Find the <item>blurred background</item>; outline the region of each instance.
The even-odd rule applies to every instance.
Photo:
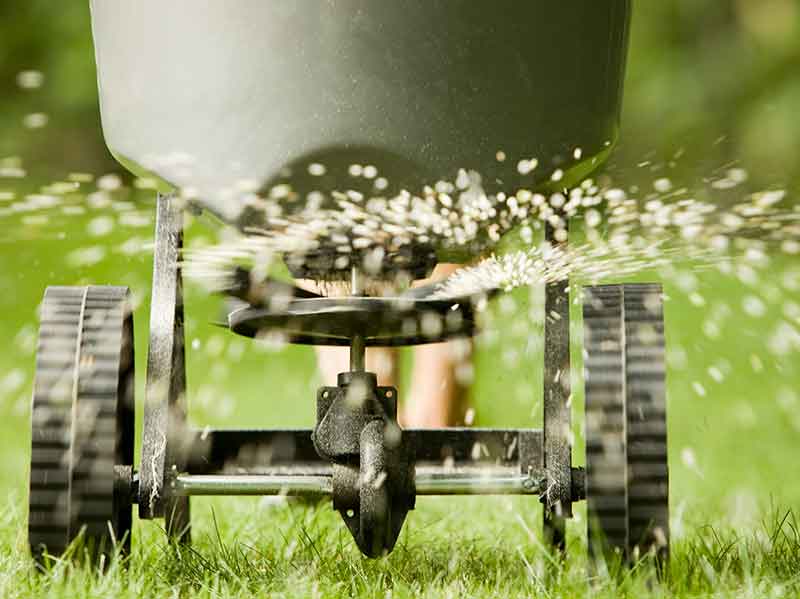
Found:
[[[150,285],[153,191],[138,188],[107,153],[100,129],[88,3],[6,0],[0,3],[0,334],[6,348],[0,352],[0,503],[21,501],[25,494],[29,441],[29,408],[37,330],[36,307],[48,284],[127,284],[137,297],[136,323],[139,399],[143,394]],[[795,457],[800,449],[800,259],[775,256],[769,269],[725,275],[713,270],[698,272],[680,269],[667,279],[667,318],[673,518],[679,535],[682,522],[730,521],[740,525],[756,523],[770,505],[800,508],[800,478]],[[795,0],[665,0],[635,3],[621,142],[607,169],[618,185],[646,187],[665,174],[683,186],[698,185],[734,166],[747,169],[751,189],[788,189],[790,198],[800,198],[800,4]],[[187,293],[187,331],[190,407],[194,423],[221,426],[311,426],[317,378],[310,349],[257,346],[214,325],[220,305],[192,286]],[[536,426],[541,417],[541,344],[538,326],[528,317],[538,293],[523,288],[491,308],[494,331],[477,349],[473,398],[476,425]],[[192,224],[188,244],[202,244],[216,237],[215,229],[201,220]],[[47,200],[35,199],[60,183],[65,205],[48,209]],[[90,178],[117,174],[126,185],[118,190],[114,176],[99,179],[107,194],[84,196],[96,187]],[[580,321],[575,310],[574,357],[580,364]],[[575,460],[582,464],[580,420],[577,416]],[[576,413],[582,411],[579,369],[575,369]],[[82,186],[72,201],[64,183]],[[640,280],[659,278],[665,273],[642,273]],[[731,204],[743,199],[741,190],[730,195]]]

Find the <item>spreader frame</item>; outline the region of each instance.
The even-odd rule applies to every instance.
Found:
[[[140,519],[166,517],[168,531],[179,537],[189,538],[189,495],[238,495],[242,494],[325,495],[332,465],[319,457],[312,440],[313,429],[215,430],[192,430],[186,425],[182,279],[179,258],[183,240],[183,208],[173,196],[158,194],[157,205],[151,323],[141,464],[132,499],[139,505]],[[571,515],[571,502],[585,498],[583,470],[572,468],[569,435],[571,420],[569,401],[569,306],[567,285],[561,283],[547,287],[545,355],[544,429],[492,429],[458,428],[403,430],[404,438],[410,446],[419,479],[415,494],[537,494],[543,499],[548,537],[556,547],[564,548],[564,519]]]
[[[38,559],[63,550],[86,529],[90,543],[102,553],[118,541],[129,542],[132,505],[138,504],[140,519],[165,518],[167,534],[182,542],[190,541],[190,496],[195,495],[281,495],[331,499],[361,552],[370,557],[383,556],[394,548],[408,513],[421,495],[538,495],[543,505],[543,529],[546,542],[558,552],[566,549],[565,521],[572,516],[572,503],[587,498],[589,549],[593,557],[636,561],[646,552],[663,564],[669,550],[668,479],[663,293],[660,284],[646,283],[586,287],[582,296],[587,469],[572,466],[569,314],[571,288],[563,281],[545,287],[543,428],[539,429],[483,428],[404,429],[397,423],[398,392],[394,387],[379,386],[376,375],[365,370],[365,353],[369,340],[409,334],[391,318],[391,300],[374,313],[372,304],[360,300],[364,284],[359,272],[353,269],[352,297],[328,302],[332,316],[339,308],[352,310],[353,319],[335,324],[350,344],[350,370],[339,374],[337,385],[318,388],[316,426],[302,429],[196,429],[187,425],[181,253],[183,237],[183,205],[171,196],[158,195],[148,363],[141,461],[138,471],[133,468],[133,401],[132,316],[126,302],[127,288],[110,287],[49,288],[46,292],[37,355],[37,388],[33,403],[29,544]],[[414,310],[431,312],[430,289],[416,289],[404,314],[419,316]],[[104,388],[104,420],[78,417]],[[466,316],[484,297],[467,296],[448,300]],[[74,427],[98,442],[88,448],[69,442]],[[363,317],[390,314],[386,327],[362,328]],[[545,239],[554,246],[566,243],[566,236],[546,227]],[[275,283],[276,294],[304,297],[289,284]],[[423,337],[408,337],[410,343],[423,342]],[[451,334],[466,334],[467,329],[452,329]]]

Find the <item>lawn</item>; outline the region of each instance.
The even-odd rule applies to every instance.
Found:
[[[775,258],[769,268],[756,268],[756,286],[709,268],[698,272],[679,266],[674,273],[641,273],[639,281],[666,277],[672,530],[674,543],[669,577],[658,583],[646,567],[616,576],[587,575],[584,509],[570,524],[567,563],[552,563],[540,538],[541,509],[536,498],[422,498],[410,516],[396,551],[387,558],[370,562],[359,555],[339,518],[328,506],[254,499],[193,500],[194,543],[191,549],[170,547],[159,522],[136,522],[133,534],[134,553],[122,564],[115,562],[103,574],[65,559],[43,574],[36,574],[26,544],[26,485],[30,438],[28,418],[36,333],[36,306],[46,284],[126,284],[135,290],[138,397],[141,407],[147,336],[151,223],[145,218],[153,203],[141,192],[76,216],[52,212],[45,222],[6,217],[2,253],[5,267],[0,275],[0,334],[9,348],[0,358],[0,497],[0,597],[234,596],[530,596],[573,597],[593,587],[599,597],[794,596],[799,592],[800,539],[794,510],[800,505],[800,486],[795,457],[800,446],[798,351],[777,352],[774,333],[796,306],[800,264],[787,258]],[[215,326],[220,303],[189,285],[187,337],[191,421],[200,426],[312,426],[315,381],[313,353],[305,348],[264,348]],[[473,402],[478,426],[536,426],[541,424],[541,329],[535,321],[537,290],[521,289],[492,305],[489,332],[478,344]],[[582,464],[580,367],[574,371],[575,463]],[[578,305],[573,308],[573,360],[580,365],[580,324]],[[200,243],[214,235],[205,222],[194,223],[188,243]],[[113,217],[118,225],[110,232],[97,225],[97,218]],[[764,301],[764,314],[751,309],[754,296]]]

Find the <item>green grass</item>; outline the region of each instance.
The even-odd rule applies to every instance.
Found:
[[[194,543],[191,548],[170,547],[157,522],[137,522],[133,531],[133,555],[102,573],[69,560],[54,563],[47,572],[37,574],[26,545],[26,483],[29,454],[29,407],[35,345],[36,307],[47,284],[128,284],[136,291],[137,393],[140,409],[145,371],[151,258],[147,252],[128,258],[115,249],[130,235],[150,240],[150,226],[120,226],[112,235],[95,239],[86,232],[92,211],[86,217],[53,218],[45,224],[21,227],[9,217],[0,252],[5,267],[0,273],[0,335],[8,347],[0,357],[0,597],[225,597],[234,596],[385,597],[584,597],[590,588],[596,597],[775,597],[800,595],[800,548],[797,513],[800,487],[796,457],[800,448],[800,356],[796,350],[781,355],[769,352],[769,343],[790,302],[799,302],[786,288],[786,279],[800,272],[798,261],[778,260],[759,273],[758,291],[713,271],[694,273],[705,305],[694,305],[683,290],[685,274],[668,278],[666,312],[669,361],[669,416],[672,518],[674,541],[669,577],[659,583],[645,565],[615,576],[587,575],[583,507],[569,527],[570,548],[565,564],[551,564],[540,540],[541,509],[535,498],[421,498],[409,517],[397,549],[388,558],[371,561],[360,557],[339,517],[326,505],[280,504],[248,499],[193,500]],[[213,325],[220,305],[191,286],[187,296],[187,324],[189,395],[192,421],[199,426],[312,426],[316,381],[312,351],[300,347],[273,351],[254,346]],[[541,424],[541,330],[528,315],[536,306],[536,295],[519,289],[511,302],[499,301],[491,309],[494,334],[478,346],[473,394],[477,425],[485,426],[536,426]],[[575,464],[582,464],[582,396],[578,366],[574,372]],[[92,266],[78,267],[67,257],[72,250],[92,245],[105,248],[106,256]],[[740,307],[753,293],[765,298],[767,314],[759,318],[746,315]],[[573,359],[581,364],[579,306],[574,306]],[[718,334],[703,333],[710,318],[717,323]],[[206,235],[202,227],[194,227],[190,242]],[[726,374],[722,381],[713,380],[711,366]],[[660,278],[659,273],[643,273],[641,280]]]
[[[192,547],[169,545],[162,530],[152,523],[137,526],[133,554],[124,560],[114,560],[104,572],[73,559],[54,560],[44,572],[38,572],[25,554],[25,540],[19,531],[25,516],[18,510],[4,513],[0,550],[0,596],[7,597],[203,597],[529,597],[577,597],[591,591],[592,597],[792,597],[800,591],[800,533],[795,513],[773,512],[758,528],[744,533],[699,526],[674,546],[667,576],[659,578],[649,563],[642,562],[630,570],[611,568],[611,574],[588,568],[585,544],[575,529],[570,529],[570,550],[564,563],[553,560],[540,544],[537,528],[540,514],[533,500],[494,501],[464,499],[426,501],[412,518],[394,552],[384,559],[368,560],[358,554],[337,516],[325,508],[292,503],[270,504],[239,500],[227,501],[224,510],[218,502],[202,502],[196,520]]]

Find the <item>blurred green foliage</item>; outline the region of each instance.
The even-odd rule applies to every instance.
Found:
[[[632,162],[652,149],[669,154],[690,145],[706,155],[710,162],[739,161],[760,184],[797,186],[800,180],[800,4],[795,0],[668,0],[635,2],[623,125],[623,152]]]
[[[11,0],[0,3],[0,115],[0,157],[21,156],[33,175],[42,180],[50,180],[63,175],[64,169],[97,173],[116,168],[104,146],[99,120],[88,2],[53,3],[42,0]],[[44,84],[38,89],[25,89],[18,84],[19,73],[33,69],[44,74]],[[47,125],[39,129],[28,129],[23,124],[24,116],[31,113],[43,113],[49,116]]]

